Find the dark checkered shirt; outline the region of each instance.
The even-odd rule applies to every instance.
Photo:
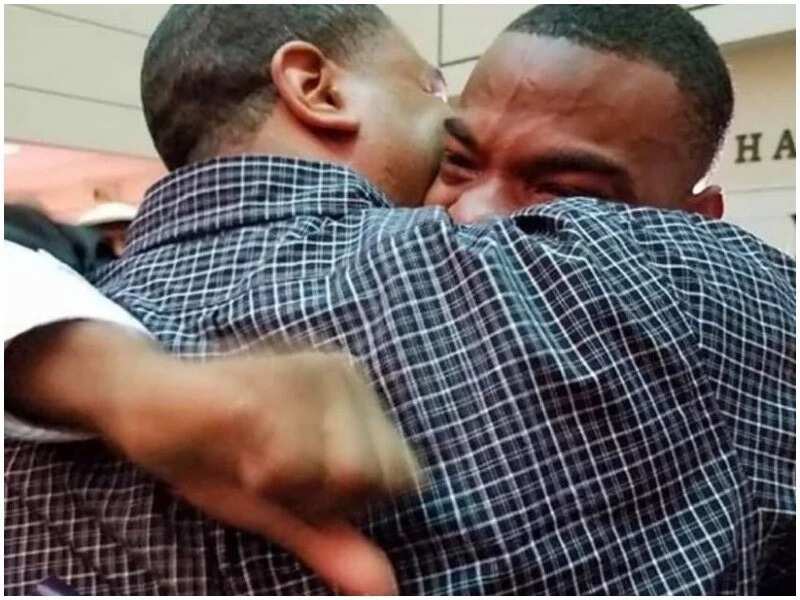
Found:
[[[442,209],[398,210],[353,171],[331,165],[270,157],[221,158],[174,172],[151,189],[130,232],[130,244],[122,260],[96,276],[105,292],[140,319],[169,350],[188,355],[216,355],[223,340],[339,346],[353,354],[367,369],[392,418],[422,456],[430,483],[423,491],[371,508],[363,527],[386,550],[396,569],[403,594],[601,594],[754,593],[793,579],[795,511],[795,266],[792,260],[731,225],[694,216],[583,199],[562,200],[477,226],[456,226]],[[308,594],[326,591],[319,579],[274,545],[200,516],[153,479],[88,442],[60,445],[6,443],[5,592],[22,593],[47,576],[57,576],[85,594]]]

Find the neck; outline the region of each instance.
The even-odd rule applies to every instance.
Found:
[[[264,121],[256,132],[242,140],[225,143],[217,149],[216,156],[257,155],[276,155],[301,159],[329,162],[352,167],[355,142],[352,138],[338,139],[334,136],[325,136],[324,132],[312,131],[300,124],[279,101],[270,114]]]

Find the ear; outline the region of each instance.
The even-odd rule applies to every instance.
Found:
[[[280,47],[273,56],[270,65],[271,76],[280,98],[296,118],[310,128],[333,130],[342,133],[355,133],[359,129],[360,121],[349,109],[340,88],[342,71],[336,64],[331,61],[314,45],[301,41],[291,41]]]
[[[724,210],[724,203],[722,190],[719,186],[713,185],[707,187],[698,193],[692,195],[685,201],[684,205],[685,209],[691,212],[697,213],[711,219],[718,219],[722,217]]]

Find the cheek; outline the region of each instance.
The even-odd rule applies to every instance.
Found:
[[[422,103],[406,103],[393,114],[393,126],[381,132],[380,139],[386,140],[387,134],[393,135],[397,148],[394,158],[396,168],[404,173],[404,178],[413,183],[420,198],[424,196],[431,186],[435,186],[435,179],[442,153],[442,138],[441,125],[443,121],[445,105],[440,100],[425,98]]]
[[[438,175],[426,194],[424,203],[428,205],[448,207],[458,199],[459,193],[459,187],[446,184],[442,180]]]
[[[498,216],[507,216],[519,208],[510,197],[508,191],[500,182],[489,180],[470,186],[465,186],[458,190],[448,207],[448,211],[453,219],[460,223],[470,223]]]
[[[420,109],[413,112],[410,118],[409,130],[413,131],[411,138],[412,146],[409,150],[421,154],[425,162],[425,172],[429,174],[429,180],[425,183],[429,184],[438,171],[439,164],[443,150],[443,131],[442,124],[448,113],[445,104],[434,99],[425,102]]]
[[[478,198],[468,195],[463,195],[447,209],[453,219],[459,223],[472,223],[498,216],[505,216],[513,212],[513,209],[498,201],[493,199]]]
[[[513,186],[509,186],[509,182],[498,178],[489,176],[477,177],[473,180],[450,182],[439,173],[427,193],[425,200],[425,205],[440,206],[445,207],[455,221],[461,223],[469,223],[496,216],[504,216],[512,213],[519,208],[515,202]]]
[[[509,214],[514,211],[508,210],[504,207],[496,207],[493,202],[481,201],[475,201],[469,197],[462,197],[448,208],[448,212],[453,220],[457,223],[464,224],[469,224],[479,222],[497,216],[503,216]]]

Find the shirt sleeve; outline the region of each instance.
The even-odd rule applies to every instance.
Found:
[[[78,273],[43,250],[34,251],[4,239],[3,248],[5,271],[6,306],[4,330],[5,348],[17,337],[37,327],[68,320],[85,319],[109,322],[150,336],[145,327],[125,310],[106,298]],[[6,410],[4,416],[4,434],[6,439],[46,442],[60,442],[90,439],[95,436],[76,430],[42,426],[23,420]]]

